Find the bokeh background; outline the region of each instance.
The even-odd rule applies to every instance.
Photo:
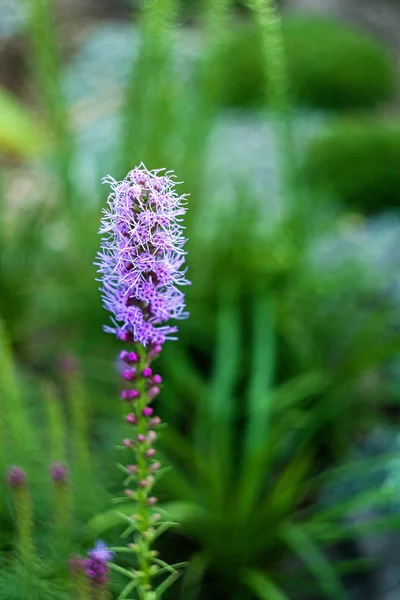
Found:
[[[400,522],[400,269],[400,127],[399,110],[400,4],[394,0],[286,0],[278,4],[230,0],[70,0],[0,0],[0,405],[1,409],[0,468],[17,464],[27,470],[34,509],[34,537],[38,563],[29,598],[71,598],[67,560],[71,552],[82,552],[100,538],[115,544],[122,529],[109,500],[121,491],[122,478],[114,463],[124,458],[115,447],[122,433],[117,356],[119,344],[101,330],[108,317],[102,308],[93,262],[99,243],[97,231],[107,192],[100,179],[108,173],[119,179],[141,160],[150,168],[174,169],[190,197],[187,218],[190,319],[180,324],[179,342],[167,343],[158,364],[165,383],[157,408],[169,425],[160,439],[160,456],[173,468],[159,484],[159,497],[180,526],[161,537],[159,549],[166,561],[190,561],[168,597],[189,600],[306,600],[310,598],[394,600],[400,597],[400,570],[397,533]],[[18,556],[13,507],[5,485],[0,498],[0,599],[26,599]],[[50,461],[67,462],[71,473],[68,529],[61,529],[58,502],[47,473]],[[109,597],[117,598],[122,582],[113,574]],[[120,565],[135,562],[123,554]]]

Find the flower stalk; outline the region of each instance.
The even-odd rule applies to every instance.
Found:
[[[61,551],[65,550],[70,545],[70,536],[72,512],[72,497],[70,480],[67,466],[62,463],[57,462],[51,464],[49,470],[53,485],[53,501],[55,521],[55,529],[57,545]]]
[[[103,235],[98,265],[101,278],[104,307],[112,314],[112,325],[104,328],[106,332],[113,333],[123,342],[131,344],[132,350],[121,350],[120,357],[123,377],[126,383],[120,397],[126,403],[125,420],[130,433],[122,442],[130,456],[129,464],[122,467],[127,476],[125,483],[125,497],[136,501],[137,511],[130,517],[122,516],[129,525],[123,537],[134,535],[134,542],[128,544],[126,550],[136,554],[138,568],[128,573],[130,580],[119,598],[125,598],[136,585],[141,600],[155,600],[153,577],[167,567],[152,549],[152,543],[161,529],[160,514],[156,511],[157,499],[152,493],[156,473],[161,465],[155,458],[154,444],[161,421],[154,413],[152,403],[160,392],[161,376],[153,373],[152,362],[159,354],[166,339],[175,339],[177,326],[169,324],[170,319],[186,319],[184,294],[178,287],[188,284],[183,267],[185,259],[182,218],[186,211],[184,204],[185,197],[176,194],[174,177],[170,172],[160,175],[160,171],[148,171],[142,164],[130,172],[121,183],[108,176],[104,181],[112,187],[99,232]],[[166,586],[164,581],[158,589],[158,598]]]
[[[12,466],[7,473],[7,480],[11,493],[15,517],[15,522],[17,531],[18,547],[21,562],[25,568],[26,575],[27,579],[26,584],[28,593],[30,586],[31,576],[33,572],[35,561],[35,552],[33,540],[33,521],[32,504],[28,484],[27,475],[22,469],[16,466]]]

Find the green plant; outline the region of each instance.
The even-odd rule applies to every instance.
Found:
[[[316,466],[315,437],[338,416],[335,412],[327,411],[323,403],[313,404],[314,394],[323,393],[330,385],[322,371],[308,372],[278,387],[274,386],[277,352],[275,302],[273,298],[256,296],[251,300],[252,328],[245,331],[252,344],[243,354],[240,300],[236,289],[230,289],[221,296],[214,361],[214,371],[209,385],[202,379],[203,392],[201,402],[189,399],[185,436],[175,428],[166,429],[161,439],[166,456],[173,468],[163,479],[166,499],[174,499],[162,507],[171,518],[181,523],[177,533],[187,543],[185,554],[191,551],[191,562],[185,573],[181,591],[181,599],[198,597],[233,598],[289,598],[302,591],[309,597],[319,589],[326,597],[337,600],[348,597],[340,576],[341,562],[335,563],[326,548],[341,540],[356,538],[378,527],[393,526],[396,520],[368,522],[360,526],[345,523],[345,519],[353,510],[393,500],[395,493],[378,490],[355,496],[348,502],[330,509],[319,507],[316,501],[324,483],[335,481],[335,470],[319,475]],[[113,510],[96,517],[89,524],[96,536],[118,524],[119,516]],[[351,477],[365,469],[367,461],[341,468],[341,475]],[[304,577],[304,572],[292,562],[295,557],[300,559],[312,577]],[[174,538],[169,535],[162,552],[175,547]],[[133,504],[120,505],[127,515],[133,511]],[[384,457],[371,462],[371,467],[384,465]],[[181,544],[173,558],[181,558]]]
[[[343,202],[351,209],[370,214],[389,208],[397,208],[399,204],[398,192],[400,181],[397,167],[400,157],[400,125],[392,120],[382,121],[363,118],[359,119],[348,119],[335,123],[326,131],[311,143],[304,162],[303,177],[309,184],[329,192]]]
[[[284,20],[284,36],[290,85],[296,104],[332,110],[372,108],[391,98],[394,94],[395,82],[394,65],[388,51],[369,35],[358,31],[336,21],[312,16],[289,17]],[[268,67],[265,71],[262,55],[262,39],[252,23],[237,23],[231,30],[225,41],[220,58],[224,65],[224,84],[222,88],[222,99],[225,104],[241,107],[262,106],[264,94],[264,72],[268,84]]]
[[[0,540],[0,560],[2,564],[0,575],[0,595],[18,600],[41,598],[69,598],[68,560],[72,551],[85,547],[92,541],[84,521],[106,506],[107,494],[96,471],[92,455],[89,456],[89,435],[84,423],[88,415],[82,402],[84,388],[76,373],[70,373],[66,376],[73,406],[72,415],[68,420],[53,386],[41,383],[30,373],[15,363],[5,327],[1,323],[0,338],[0,402],[3,427],[0,452],[2,477],[8,472],[8,490],[2,489],[0,508],[1,533]],[[74,466],[70,477],[66,466],[59,461],[68,461]]]

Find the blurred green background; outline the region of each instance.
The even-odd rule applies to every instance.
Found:
[[[180,526],[160,539],[159,549],[166,560],[190,562],[168,597],[186,600],[306,600],[310,598],[393,600],[400,593],[394,575],[399,561],[389,549],[400,523],[397,450],[400,407],[399,349],[400,335],[400,205],[399,44],[390,27],[367,17],[378,2],[323,3],[286,1],[278,6],[267,0],[147,0],[143,2],[96,0],[0,0],[0,402],[0,468],[16,463],[27,470],[34,507],[34,541],[38,558],[29,593],[32,599],[72,598],[66,561],[71,552],[84,552],[98,537],[114,544],[122,530],[109,501],[123,486],[114,462],[122,459],[115,447],[123,433],[116,356],[121,346],[101,330],[108,317],[102,308],[93,261],[99,245],[97,229],[107,194],[100,178],[109,173],[118,179],[142,160],[148,168],[173,168],[190,198],[187,219],[190,319],[180,324],[179,342],[167,343],[158,364],[165,383],[156,409],[168,423],[160,441],[160,454],[174,469],[159,483],[159,497]],[[0,495],[0,599],[26,600],[11,500],[5,486]],[[48,477],[48,464],[56,459],[68,463],[72,471],[67,530],[60,528],[60,508]],[[400,23],[400,7],[386,0],[386,23]],[[117,598],[122,583],[113,575],[109,598]],[[123,554],[120,564],[134,564]]]

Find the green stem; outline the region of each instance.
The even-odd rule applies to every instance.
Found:
[[[55,521],[55,526],[56,542],[61,554],[67,552],[71,544],[71,533],[72,500],[71,486],[70,486],[69,482],[54,482],[54,499]]]
[[[31,575],[35,559],[35,554],[33,540],[33,520],[31,499],[28,488],[25,484],[24,486],[13,489],[13,503],[15,511],[19,550],[21,560],[26,570],[27,574]]]
[[[142,574],[142,585],[145,593],[151,590],[151,583],[149,553],[150,549],[148,540],[146,534],[150,526],[150,517],[148,503],[148,486],[144,487],[140,487],[140,481],[145,480],[148,475],[148,461],[145,453],[148,445],[144,443],[139,443],[134,447],[136,448],[138,472],[138,483],[139,525],[140,537],[137,541],[138,549],[138,556],[140,567]],[[144,377],[139,376],[138,381],[138,389],[140,395],[136,404],[137,429],[138,435],[147,435],[147,423],[146,419],[143,415],[143,411],[147,404],[147,400],[146,382]],[[139,349],[140,361],[138,365],[138,372],[141,373],[146,366],[147,360],[146,350],[140,346]]]

